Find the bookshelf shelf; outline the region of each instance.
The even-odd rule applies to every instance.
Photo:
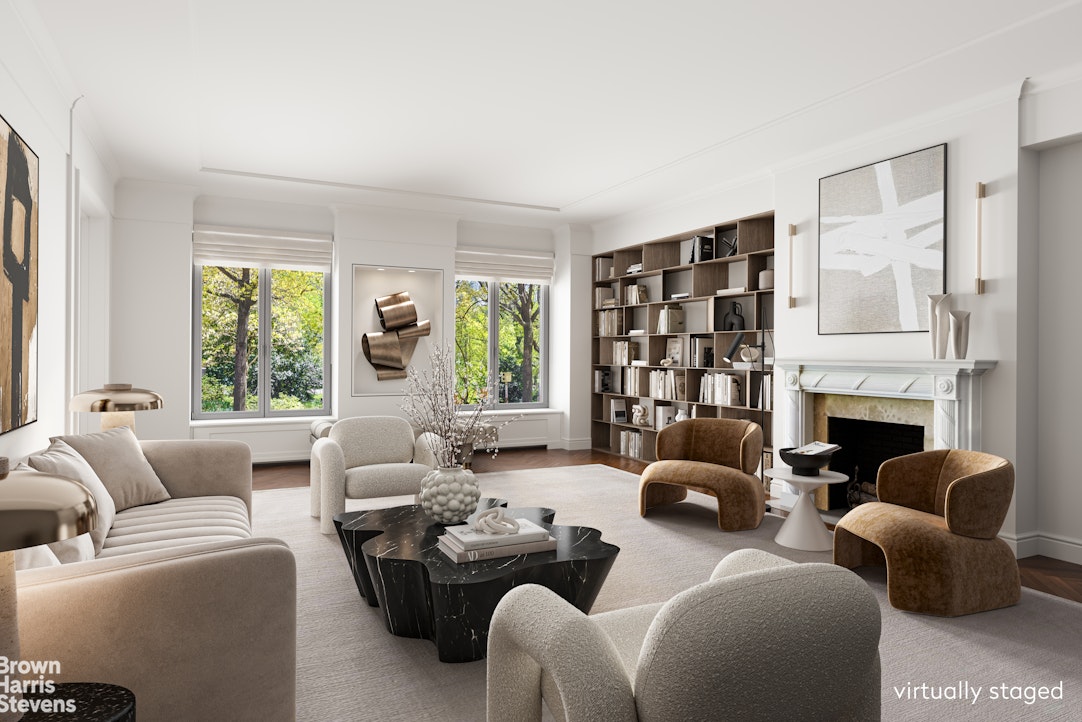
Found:
[[[653,462],[657,432],[680,411],[690,417],[746,418],[762,424],[767,445],[772,437],[772,367],[736,369],[721,357],[742,330],[747,345],[764,344],[766,357],[773,357],[774,288],[758,288],[760,271],[774,268],[774,213],[765,213],[594,255],[594,292],[592,354],[593,392],[591,434],[594,449]],[[632,406],[646,407],[648,425],[632,424]],[[619,422],[613,419],[612,399],[622,399],[626,413]],[[725,253],[734,238],[737,246],[733,254],[711,259],[706,251]],[[763,378],[763,393],[760,401],[760,382]]]

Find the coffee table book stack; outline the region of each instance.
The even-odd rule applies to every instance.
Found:
[[[557,541],[550,534],[548,530],[524,518],[518,518],[519,530],[511,534],[494,534],[478,531],[467,524],[447,527],[444,534],[437,538],[439,549],[454,562],[460,563],[539,552],[552,551],[557,548]]]

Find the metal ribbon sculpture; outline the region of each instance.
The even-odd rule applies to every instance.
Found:
[[[362,338],[363,354],[375,369],[379,381],[407,378],[407,369],[419,339],[431,333],[430,320],[418,321],[417,310],[407,291],[403,291],[374,299],[383,332],[365,333]]]

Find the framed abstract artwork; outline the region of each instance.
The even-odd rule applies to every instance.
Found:
[[[0,276],[0,433],[5,433],[37,420],[38,217],[38,157],[4,119],[0,117],[0,221],[2,225],[2,272]]]
[[[819,334],[917,332],[928,331],[927,296],[945,292],[947,145],[942,144],[819,179]]]

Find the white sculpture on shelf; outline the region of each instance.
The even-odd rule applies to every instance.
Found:
[[[649,416],[647,408],[643,405],[637,404],[632,406],[632,423],[639,426],[644,426],[649,425]]]

